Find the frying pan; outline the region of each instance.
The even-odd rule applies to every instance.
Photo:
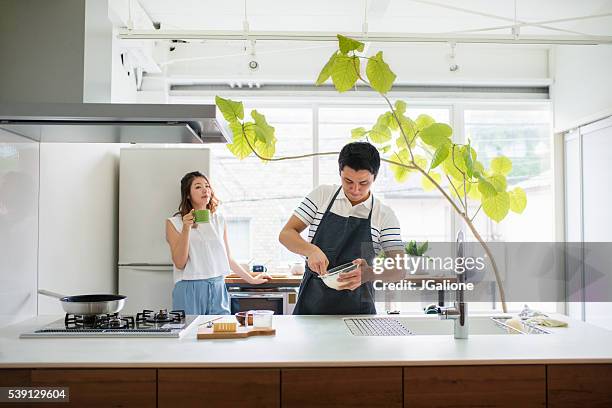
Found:
[[[122,295],[106,294],[100,294],[67,296],[39,288],[38,293],[59,299],[65,312],[70,314],[81,315],[92,315],[111,314],[119,312],[123,307],[125,302],[126,296]]]

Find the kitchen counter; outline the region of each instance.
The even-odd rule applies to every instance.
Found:
[[[62,316],[49,315],[37,317],[21,323],[0,329],[0,368],[106,367],[303,367],[456,365],[598,363],[612,363],[612,332],[561,316],[553,317],[569,322],[569,328],[551,328],[552,334],[544,335],[472,335],[466,340],[456,340],[450,335],[426,335],[399,337],[358,337],[350,334],[340,316],[274,316],[274,324],[278,334],[274,336],[229,340],[196,340],[197,325],[208,320],[212,316],[200,316],[180,339],[158,338],[91,338],[19,339],[19,334],[42,326]],[[421,317],[436,319],[431,315]]]

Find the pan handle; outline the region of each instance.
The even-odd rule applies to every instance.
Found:
[[[66,295],[64,295],[51,291],[50,291],[43,289],[38,289],[38,293],[44,295],[51,297],[53,297],[59,299],[66,297]]]

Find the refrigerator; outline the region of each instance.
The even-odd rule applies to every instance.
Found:
[[[120,149],[119,202],[118,293],[127,296],[123,313],[134,313],[147,309],[153,310],[172,309],[173,269],[170,250],[165,238],[165,220],[177,211],[180,200],[180,180],[187,172],[198,171],[210,177],[210,150],[204,147],[190,148],[146,148],[135,147]]]

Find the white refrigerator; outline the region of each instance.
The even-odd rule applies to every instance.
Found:
[[[136,147],[120,149],[119,224],[118,280],[119,293],[128,297],[123,312],[134,313],[147,309],[154,310],[171,309],[172,303],[173,276],[170,250],[165,239],[165,220],[177,211],[180,200],[180,180],[187,172],[198,171],[210,177],[210,150],[202,147],[194,148],[145,148]]]

